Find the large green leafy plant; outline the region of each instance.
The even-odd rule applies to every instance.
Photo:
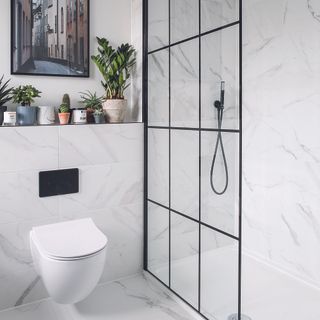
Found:
[[[12,94],[13,92],[13,102],[16,103],[20,104],[23,106],[30,106],[33,101],[34,103],[34,98],[40,97],[40,93],[42,93],[34,87],[30,85],[26,85],[24,86],[20,86],[14,89],[13,88]]]
[[[9,85],[10,80],[7,80],[5,83],[4,80],[4,75],[3,75],[0,80],[0,107],[3,106],[12,99],[11,93],[13,88],[9,87],[8,83]]]
[[[132,69],[136,62],[135,51],[132,45],[127,44],[123,44],[116,49],[112,47],[107,39],[97,37],[98,47],[98,55],[92,55],[91,58],[98,68],[104,80],[102,84],[106,91],[106,99],[124,99],[124,93],[125,89],[129,86],[128,82]]]

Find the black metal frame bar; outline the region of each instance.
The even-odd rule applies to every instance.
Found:
[[[238,242],[238,317],[240,320],[241,310],[241,300],[242,288],[241,283],[242,261],[242,20],[242,0],[239,0],[239,20],[205,32],[201,33],[201,0],[199,0],[199,31],[197,35],[182,40],[177,42],[171,43],[171,0],[167,0],[169,7],[169,44],[160,48],[148,51],[148,0],[143,0],[143,115],[145,138],[144,161],[145,159],[144,180],[145,184],[144,191],[144,270],[150,274],[205,319],[209,319],[201,313],[201,227],[204,226],[218,233],[228,237]],[[172,130],[186,130],[199,132],[199,181],[201,182],[201,142],[202,132],[218,132],[233,133],[238,135],[239,147],[239,175],[238,214],[239,221],[238,230],[238,236],[233,235],[218,228],[216,228],[201,221],[201,184],[199,183],[199,220],[171,208],[171,136]],[[228,129],[202,128],[201,123],[201,112],[202,108],[201,93],[202,88],[201,83],[201,41],[202,37],[233,26],[238,26],[239,34],[239,129]],[[171,48],[177,45],[199,38],[199,127],[179,127],[171,126]],[[199,240],[198,283],[198,307],[194,306],[187,301],[178,293],[173,290],[171,286],[171,212],[199,224]],[[163,50],[169,50],[169,126],[157,126],[148,124],[148,58],[150,54],[156,53]],[[167,206],[148,198],[148,129],[168,130],[169,134],[169,205]],[[166,284],[148,269],[148,203],[152,203],[165,209],[168,210],[169,220],[169,284]]]

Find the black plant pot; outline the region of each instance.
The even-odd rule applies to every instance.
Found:
[[[37,107],[25,106],[18,106],[17,109],[17,124],[19,125],[28,126],[35,125],[37,120]]]
[[[4,118],[3,120],[4,115],[4,112],[7,111],[7,107],[5,106],[0,106],[0,127],[3,123]]]

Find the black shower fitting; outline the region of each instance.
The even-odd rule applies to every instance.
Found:
[[[217,109],[218,115],[217,124],[218,122],[218,127],[217,138],[214,151],[211,167],[210,174],[210,185],[213,192],[218,195],[223,195],[226,191],[228,187],[229,181],[228,165],[227,162],[225,153],[223,140],[221,131],[222,127],[224,108],[225,85],[225,81],[221,81],[220,96],[220,100],[216,100],[214,103],[214,107]],[[214,184],[214,176],[213,178],[214,169],[217,159],[218,149],[220,145],[223,160],[223,164],[225,171],[225,184],[222,190],[218,191]]]

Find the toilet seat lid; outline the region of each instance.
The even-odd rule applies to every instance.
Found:
[[[91,218],[63,222],[35,227],[32,228],[32,235],[33,241],[35,241],[42,253],[47,256],[59,259],[74,259],[94,254],[102,250],[107,245],[107,237],[96,226]]]

